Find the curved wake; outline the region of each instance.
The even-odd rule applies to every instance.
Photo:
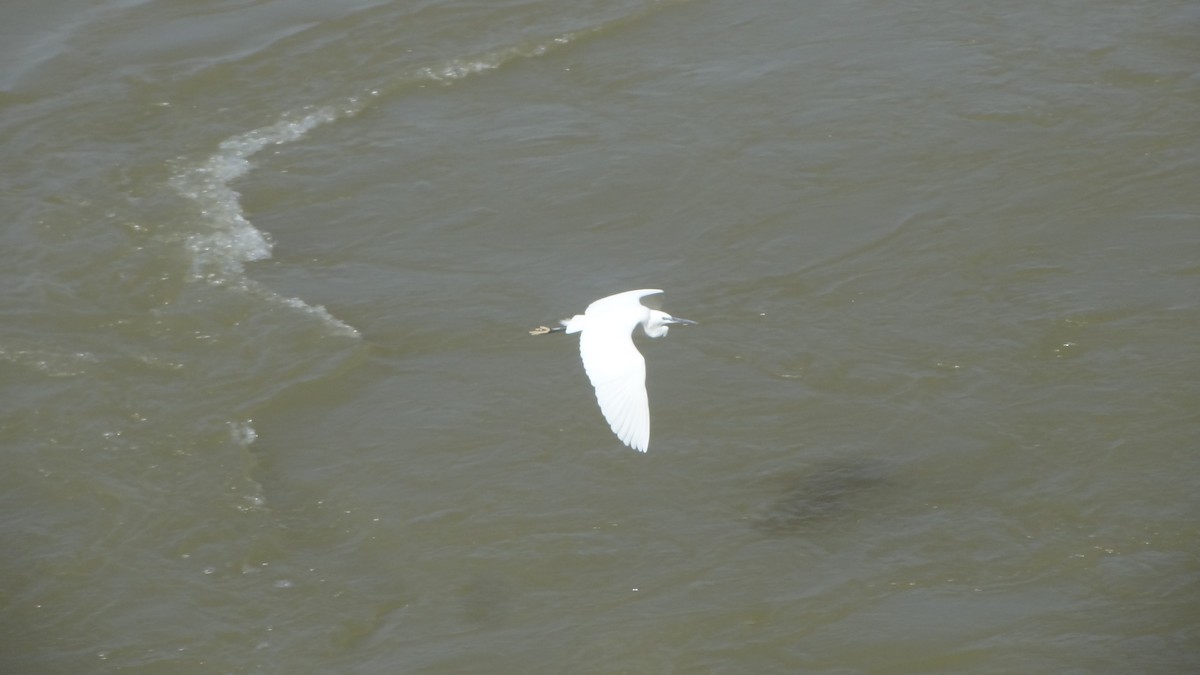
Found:
[[[322,306],[309,304],[298,298],[285,298],[245,276],[245,263],[270,258],[273,244],[270,235],[256,228],[245,215],[238,193],[231,186],[234,181],[246,175],[253,167],[251,158],[266,147],[291,143],[302,139],[314,128],[335,121],[356,116],[381,94],[374,89],[365,97],[351,97],[339,103],[317,107],[312,106],[284,113],[275,123],[232,136],[221,142],[216,151],[197,164],[181,164],[168,182],[180,194],[196,204],[200,214],[200,228],[186,236],[185,243],[192,263],[191,278],[215,285],[228,285],[260,295],[267,299],[317,316],[337,333],[358,337],[358,330],[333,316]],[[390,83],[394,88],[427,80],[448,85],[456,80],[493,70],[514,59],[538,57],[581,37],[604,30],[608,24],[586,30],[565,33],[544,41],[501,49],[472,58],[450,60],[439,65],[421,68]]]

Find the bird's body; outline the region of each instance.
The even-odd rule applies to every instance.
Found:
[[[642,453],[648,449],[650,423],[648,401],[645,383],[645,360],[632,342],[632,332],[639,324],[650,338],[665,337],[671,324],[695,324],[690,320],[672,317],[664,312],[653,310],[641,304],[641,298],[663,292],[657,289],[641,289],[616,294],[592,302],[583,313],[562,322],[563,327],[558,329],[539,329],[535,334],[550,332],[580,333],[580,353],[586,373],[595,389],[597,401],[612,430],[623,443]]]

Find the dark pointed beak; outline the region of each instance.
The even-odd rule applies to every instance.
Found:
[[[687,319],[676,317],[671,317],[663,323],[669,324],[692,325],[697,325],[698,322]]]

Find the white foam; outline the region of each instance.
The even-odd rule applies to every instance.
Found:
[[[298,298],[286,298],[245,277],[245,263],[270,258],[273,245],[272,237],[254,226],[245,215],[238,192],[231,187],[234,181],[246,175],[253,167],[250,159],[266,147],[295,142],[318,126],[358,114],[372,100],[381,94],[374,88],[366,98],[351,97],[336,105],[306,108],[285,114],[275,123],[232,136],[219,144],[216,151],[198,164],[181,165],[169,181],[172,187],[199,207],[201,217],[198,230],[185,236],[186,249],[190,253],[192,278],[215,285],[232,286],[313,315],[340,334],[358,337],[356,329],[333,316],[322,306],[309,304]],[[436,66],[422,68],[392,83],[398,86],[416,80],[429,80],[445,84],[494,69],[515,58],[532,58],[574,41],[578,34],[567,33],[536,44],[507,48],[469,59],[453,59]]]
[[[437,67],[427,67],[417,71],[421,77],[439,82],[461,79],[465,77],[497,68],[502,62],[501,54],[496,54],[490,58],[471,61],[454,60]]]
[[[99,359],[91,352],[58,352],[31,345],[0,344],[0,360],[32,368],[52,377],[69,377],[84,374],[88,369],[89,364],[99,363]]]
[[[336,318],[321,306],[312,306],[297,298],[286,298],[245,277],[245,263],[270,258],[273,242],[269,235],[256,228],[246,217],[240,201],[240,194],[230,186],[253,168],[250,158],[266,147],[293,142],[302,138],[315,127],[336,120],[343,114],[354,114],[361,106],[346,106],[341,114],[330,105],[285,115],[273,124],[230,137],[219,144],[217,151],[199,164],[183,168],[172,177],[170,183],[179,193],[195,202],[200,208],[201,230],[187,235],[185,242],[191,257],[193,278],[217,285],[232,285],[272,301],[305,311],[319,318],[337,333],[349,336],[359,336],[358,330]]]
[[[286,115],[274,124],[231,137],[220,143],[216,152],[201,163],[177,173],[170,181],[173,187],[200,207],[206,229],[187,236],[187,246],[192,255],[192,273],[195,278],[218,284],[243,281],[244,263],[269,258],[273,243],[268,235],[257,229],[245,216],[240,201],[240,194],[231,188],[232,182],[248,173],[253,166],[248,159],[268,145],[278,145],[295,141],[317,126],[338,119],[333,107],[322,107],[299,117]]]
[[[252,420],[247,420],[243,422],[230,422],[231,436],[232,440],[237,444],[243,447],[249,447],[257,438],[257,432],[252,426]]]

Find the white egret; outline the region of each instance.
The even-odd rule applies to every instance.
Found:
[[[647,452],[650,425],[648,399],[645,384],[645,360],[632,342],[632,332],[639,323],[648,337],[657,338],[666,336],[670,325],[695,325],[694,321],[671,316],[667,313],[645,307],[640,301],[643,297],[664,292],[658,289],[641,289],[616,294],[595,301],[586,308],[585,313],[562,321],[562,326],[554,328],[541,327],[529,332],[535,335],[557,332],[580,333],[580,355],[602,412],[616,436],[628,446],[641,452]]]

